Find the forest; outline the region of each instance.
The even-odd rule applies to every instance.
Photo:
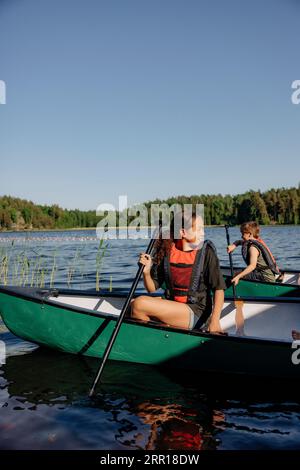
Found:
[[[236,225],[249,220],[255,220],[263,225],[274,224],[299,224],[300,218],[300,184],[299,187],[271,189],[264,192],[252,190],[242,194],[232,195],[207,195],[175,196],[164,200],[156,199],[144,203],[149,210],[151,204],[166,204],[170,206],[174,204],[204,204],[205,210],[205,225],[220,225],[225,224]],[[77,209],[72,210],[61,208],[58,204],[48,205],[39,205],[27,200],[4,195],[0,197],[0,231],[12,230],[55,229],[90,228],[96,227],[101,218],[97,216],[95,210],[84,211]]]

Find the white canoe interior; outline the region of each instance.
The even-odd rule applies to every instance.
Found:
[[[300,302],[294,301],[284,301],[280,302],[275,300],[273,301],[225,301],[221,316],[221,325],[224,331],[231,335],[292,342],[291,331],[295,329],[300,331]],[[94,297],[71,295],[60,295],[57,297],[49,297],[50,300],[56,303],[87,309],[96,312],[118,316],[122,309],[125,299],[124,297]]]
[[[287,284],[300,285],[300,273],[293,273],[287,272],[284,274],[283,283]]]
[[[300,272],[295,271],[295,272],[284,271],[284,276],[282,282],[278,283],[281,284],[285,284],[300,285]],[[223,274],[229,276],[231,276],[231,272],[229,267],[222,267],[221,269]],[[244,269],[242,268],[236,268],[235,266],[234,270],[237,271]]]

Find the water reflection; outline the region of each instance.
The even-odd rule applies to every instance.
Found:
[[[224,420],[224,414],[219,411],[215,411],[204,403],[196,408],[190,408],[177,404],[160,404],[147,402],[142,403],[136,408],[136,412],[143,422],[150,425],[150,430],[147,442],[145,446],[145,450],[153,450],[157,449],[164,450],[190,450],[213,449],[217,448],[217,441],[214,437],[218,426],[220,426]]]
[[[5,449],[97,449],[192,450],[234,448],[262,448],[263,443],[269,448],[299,448],[299,428],[300,410],[297,388],[285,383],[249,379],[244,380],[212,375],[187,375],[172,371],[160,371],[148,366],[111,362],[106,367],[102,382],[94,399],[90,400],[87,395],[99,362],[93,358],[87,358],[38,349],[29,354],[10,357],[0,371],[0,448]]]
[[[186,386],[161,372],[150,367],[110,362],[105,371],[103,382],[94,400],[86,398],[99,362],[92,358],[84,358],[50,352],[43,350],[37,350],[32,353],[22,356],[9,357],[0,377],[2,408],[1,412],[0,439],[3,448],[72,448],[76,441],[76,448],[163,449],[191,449],[215,448],[217,444],[216,435],[224,417],[220,410],[215,409],[216,401],[210,401],[192,385]]]
[[[161,371],[148,366],[111,362],[106,367],[102,382],[94,399],[90,400],[87,395],[99,363],[95,358],[87,358],[38,349],[30,354],[9,357],[0,374],[0,448],[5,449],[99,449],[192,450],[234,448],[261,448],[263,441],[267,447],[297,448],[299,441],[297,428],[300,417],[300,407],[296,388],[284,383],[249,379],[245,380],[206,374],[196,375],[186,375],[171,370]]]

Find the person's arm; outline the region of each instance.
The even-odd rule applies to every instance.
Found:
[[[218,289],[214,291],[213,304],[213,309],[210,320],[208,329],[210,333],[218,333],[222,332],[222,329],[220,323],[220,317],[221,313],[224,303],[224,290]]]
[[[240,279],[242,278],[253,271],[254,271],[257,265],[257,261],[259,254],[259,252],[257,248],[253,246],[251,246],[249,250],[249,254],[250,256],[249,261],[249,265],[240,273],[234,277],[233,278],[231,282],[237,285]]]
[[[156,290],[156,286],[154,281],[151,275],[151,271],[152,265],[153,265],[151,256],[148,254],[142,253],[140,254],[139,263],[144,266],[143,275],[143,279],[144,285],[146,289],[149,293],[155,292]]]
[[[231,244],[227,246],[227,252],[229,253],[233,252],[236,248],[242,244],[242,240],[237,240]]]
[[[149,293],[152,293],[156,291],[155,283],[154,282],[152,278],[150,273],[143,273],[143,279],[144,285],[146,289]]]

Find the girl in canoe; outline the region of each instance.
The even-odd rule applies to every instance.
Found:
[[[145,321],[156,320],[167,324],[171,326],[189,329],[200,328],[210,317],[208,330],[213,333],[222,333],[219,319],[224,302],[224,292],[226,288],[219,265],[219,261],[212,242],[208,241],[203,242],[204,227],[202,218],[193,214],[189,219],[182,218],[181,229],[175,233],[173,219],[170,230],[170,239],[157,239],[154,259],[144,253],[140,254],[139,262],[145,266],[143,273],[144,284],[148,292],[152,293],[161,287],[165,287],[165,297],[138,296],[132,303],[132,317]],[[211,291],[213,292],[213,302],[212,304]]]
[[[238,246],[242,245],[242,255],[247,266],[244,270],[233,277],[232,281],[236,286],[241,278],[249,280],[271,282],[275,282],[275,275],[280,275],[280,271],[270,250],[264,241],[259,237],[260,231],[259,225],[255,222],[246,222],[241,225],[240,229],[242,237],[242,240],[238,240],[227,247],[227,252],[230,253],[234,251]]]

